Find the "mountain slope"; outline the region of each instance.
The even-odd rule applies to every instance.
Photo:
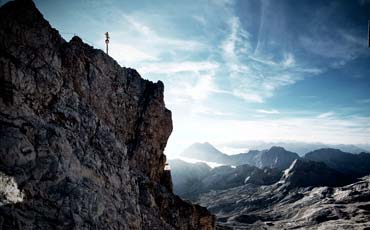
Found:
[[[30,0],[17,0],[3,5],[0,9],[0,80],[1,84],[0,101],[0,197],[0,228],[6,229],[213,229],[214,218],[205,208],[185,202],[172,193],[170,176],[164,169],[166,158],[163,152],[172,129],[171,112],[164,107],[163,96],[164,85],[160,82],[154,83],[142,79],[135,70],[121,67],[111,58],[100,50],[96,50],[82,42],[81,38],[75,37],[69,42],[64,41],[55,29],[51,27]]]

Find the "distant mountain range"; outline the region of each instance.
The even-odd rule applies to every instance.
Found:
[[[279,146],[285,148],[286,150],[294,152],[301,156],[302,156],[309,152],[319,149],[325,148],[329,148],[338,149],[344,152],[352,153],[357,154],[363,152],[370,152],[370,144],[366,145],[367,144],[360,144],[356,145],[348,144],[327,144],[321,143],[299,142],[274,142],[252,141],[236,141],[225,144],[230,148],[252,150],[262,150],[269,149],[274,146]]]
[[[185,155],[188,157],[198,157],[202,160],[212,161],[212,154],[217,154],[217,161],[226,165],[213,168],[204,163],[190,163],[177,159],[169,161],[171,169],[175,193],[184,198],[194,200],[201,194],[206,193],[212,190],[222,190],[240,186],[250,183],[256,185],[269,185],[275,183],[283,183],[286,188],[316,186],[342,186],[356,181],[356,178],[370,174],[370,154],[366,153],[356,154],[346,153],[339,150],[331,149],[322,149],[311,152],[302,158],[295,153],[290,152],[281,147],[273,147],[268,150],[258,151],[253,151],[243,154],[229,156],[221,153],[215,148],[208,143],[193,145],[186,151],[196,149],[198,155],[194,154]],[[212,152],[206,152],[208,148]],[[200,145],[202,148],[195,148]]]
[[[252,150],[247,153],[243,153],[234,155],[228,155],[221,152],[209,143],[207,142],[205,143],[196,143],[185,149],[181,155],[185,157],[192,158],[205,161],[214,162],[226,165],[232,165],[236,166],[240,165],[247,164],[261,168],[265,168],[266,167],[280,169],[278,170],[286,169],[294,160],[299,158],[298,154],[288,151],[281,147],[272,147],[268,150],[264,150],[260,151],[256,150]]]
[[[215,162],[220,164],[237,166],[246,164],[260,168],[272,168],[280,170],[284,170],[290,166],[294,160],[299,159],[321,162],[325,163],[329,167],[345,174],[351,174],[359,176],[370,174],[370,153],[364,152],[356,154],[345,152],[338,149],[326,148],[315,150],[308,153],[301,157],[296,153],[285,150],[283,147],[274,146],[267,150],[251,150],[246,153],[242,153],[234,155],[228,155],[221,152],[209,143],[205,142],[206,143],[195,143],[183,151],[182,156],[210,162]]]

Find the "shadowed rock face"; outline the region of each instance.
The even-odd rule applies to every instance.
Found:
[[[135,70],[121,67],[111,58],[101,51],[84,44],[80,38],[75,37],[69,42],[64,41],[42,16],[31,1],[20,0],[6,4],[0,8],[0,155],[0,228],[7,229],[213,229],[214,217],[204,208],[184,202],[172,193],[171,181],[164,169],[166,159],[163,151],[172,129],[171,112],[165,108],[163,98],[163,84],[143,80]]]

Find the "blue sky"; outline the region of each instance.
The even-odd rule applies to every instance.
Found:
[[[174,130],[165,153],[174,155],[191,143],[197,141],[208,141],[221,145],[228,142],[246,140],[285,141],[298,141],[351,144],[370,143],[370,50],[367,46],[367,22],[370,17],[370,0],[328,1],[257,0],[239,1],[226,0],[190,1],[99,1],[77,0],[56,1],[36,0],[36,4],[47,20],[68,40],[75,34],[96,48],[104,49],[104,33],[108,30],[111,36],[110,55],[123,66],[136,68],[143,77],[153,81],[162,80],[165,85],[165,104],[173,113]]]

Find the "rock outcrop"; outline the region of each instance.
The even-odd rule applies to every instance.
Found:
[[[33,2],[28,0],[18,0],[4,4],[0,9],[0,190],[0,229],[213,229],[214,218],[205,208],[185,202],[173,194],[169,175],[164,169],[166,159],[163,151],[172,129],[171,112],[165,108],[163,97],[164,85],[160,82],[154,83],[142,79],[135,70],[121,67],[111,58],[102,51],[94,49],[77,37],[67,42],[53,29],[36,8]]]

